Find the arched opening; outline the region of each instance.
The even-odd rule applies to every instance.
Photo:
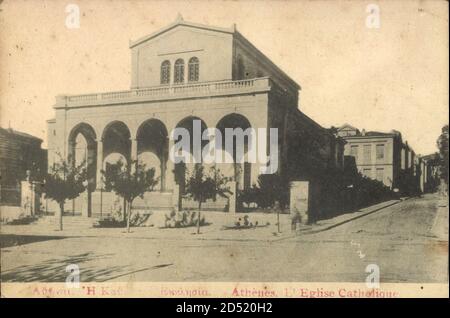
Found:
[[[69,138],[68,143],[69,147],[68,154],[68,162],[72,165],[77,166],[84,165],[87,173],[89,187],[90,191],[95,189],[96,176],[97,148],[95,130],[88,124],[84,123],[80,123],[73,128],[69,134]]]
[[[154,119],[147,120],[139,128],[137,132],[137,141],[138,161],[140,164],[144,164],[147,169],[151,168],[155,168],[155,177],[159,178],[160,191],[164,191],[166,187],[166,181],[168,153],[168,133],[166,127],[160,120]]]
[[[102,168],[106,171],[108,171],[110,165],[115,164],[121,160],[124,164],[128,166],[131,162],[131,147],[130,132],[127,126],[123,122],[115,121],[107,125],[107,126],[104,130],[102,137],[103,143],[103,153]]]
[[[183,160],[175,164],[175,179],[176,183],[180,186],[180,194],[184,194],[185,184],[185,180],[186,170],[192,171],[196,162],[199,163],[201,162],[201,150],[208,144],[209,140],[202,140],[202,136],[207,127],[206,123],[198,117],[190,116],[180,121],[175,128],[185,128],[189,135],[189,148],[184,150],[189,153],[189,158],[188,162]],[[183,136],[178,136],[174,143],[179,143]],[[175,156],[179,155],[182,153],[176,153]]]
[[[81,212],[83,210],[87,212],[87,216],[91,216],[91,192],[95,190],[96,186],[97,146],[96,140],[97,138],[94,129],[89,124],[81,123],[77,125],[70,131],[68,139],[68,161],[70,165],[78,167],[83,165],[86,170],[87,176],[87,190],[85,194],[86,196],[84,200],[83,195],[76,199],[72,200],[72,212],[73,214]]]
[[[222,150],[224,154],[224,159],[221,163],[217,163],[216,166],[225,176],[233,178],[236,182],[239,190],[246,189],[251,186],[251,163],[248,157],[249,150],[252,140],[251,130],[246,130],[252,126],[249,121],[245,116],[235,113],[224,116],[218,123],[216,127],[220,132],[222,137]],[[232,137],[232,147],[227,147],[226,141],[227,137],[227,128],[228,130],[228,135]],[[226,160],[226,155],[234,162],[232,163],[228,162],[231,160]],[[237,135],[243,133],[240,137]]]

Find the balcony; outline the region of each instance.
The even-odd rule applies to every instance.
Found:
[[[161,86],[103,93],[75,95],[60,95],[56,97],[56,104],[53,108],[80,107],[84,107],[102,105],[108,105],[155,101],[170,100],[190,98],[237,95],[242,94],[249,94],[269,91],[271,87],[270,79],[267,77],[260,78],[232,81],[209,82],[190,84],[166,86]]]

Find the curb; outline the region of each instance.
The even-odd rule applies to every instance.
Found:
[[[305,233],[306,234],[311,234],[320,232],[325,231],[344,224],[360,218],[379,211],[397,204],[404,201],[405,200],[399,200],[397,201],[382,207],[376,209],[348,219],[337,223],[333,224],[321,229],[313,230],[309,232]]]
[[[409,199],[410,198],[404,198],[406,199],[401,199],[391,203],[385,206],[375,209],[345,220],[326,226],[317,229],[313,229],[309,231],[305,231],[304,233],[291,235],[287,237],[281,238],[275,241],[279,241],[304,235],[308,235],[326,231],[339,226],[360,218],[379,211],[392,206]]]

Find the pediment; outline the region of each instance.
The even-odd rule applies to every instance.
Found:
[[[143,37],[135,41],[130,41],[130,48],[131,48],[161,37],[169,33],[173,33],[174,30],[190,30],[194,32],[199,32],[199,31],[216,33],[227,34],[232,34],[236,31],[234,25],[229,28],[224,28],[216,27],[194,23],[188,22],[178,18],[175,22],[149,35]]]

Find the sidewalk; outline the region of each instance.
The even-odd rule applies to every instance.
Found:
[[[311,234],[319,232],[328,230],[338,226],[354,220],[376,212],[383,209],[399,203],[407,199],[402,199],[400,200],[393,200],[387,201],[371,206],[361,209],[355,212],[340,215],[330,219],[318,221],[315,225],[311,230],[307,232],[303,232],[302,234]]]
[[[57,231],[53,228],[41,224],[19,225],[1,225],[1,235],[9,234],[12,235],[34,235],[64,237],[90,237],[136,239],[192,240],[240,241],[261,241],[274,242],[302,235],[307,235],[328,230],[340,225],[378,211],[398,203],[403,200],[391,200],[368,207],[355,212],[345,214],[329,219],[319,221],[312,225],[302,225],[297,232],[291,232],[290,214],[280,214],[280,223],[281,233],[278,233],[277,220],[277,214],[249,213],[250,219],[257,221],[262,226],[250,229],[232,229],[227,230],[223,229],[223,225],[228,224],[232,224],[233,220],[239,217],[243,217],[244,214],[229,215],[221,212],[204,212],[206,219],[211,224],[201,227],[201,234],[196,234],[196,227],[180,228],[161,228],[160,222],[157,222],[161,215],[155,215],[155,219],[154,226],[140,227],[133,227],[130,234],[123,228],[74,228],[67,227],[62,231]]]
[[[437,203],[437,213],[433,225],[431,229],[431,233],[439,240],[443,241],[447,241],[448,239],[449,216],[448,203],[448,197],[443,198],[442,196]]]
[[[291,231],[291,235],[277,239],[282,240],[295,237],[297,236],[308,235],[325,231],[360,218],[365,216],[379,211],[399,203],[409,198],[403,198],[399,200],[392,200],[383,202],[361,209],[357,211],[344,214],[329,219],[317,221],[315,224],[307,226],[303,226],[293,234]]]

